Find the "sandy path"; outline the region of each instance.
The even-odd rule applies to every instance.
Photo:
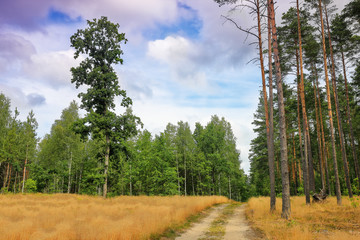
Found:
[[[227,204],[222,204],[213,208],[208,216],[204,218],[201,222],[195,224],[188,230],[180,236],[175,239],[179,240],[196,240],[200,238],[204,237],[207,230],[214,219],[222,212],[223,208],[227,206]]]
[[[262,239],[250,226],[248,222],[245,217],[245,205],[240,205],[234,209],[234,213],[230,216],[229,216],[227,224],[225,226],[225,237],[220,239],[228,240],[249,239],[251,240]],[[222,211],[228,204],[223,204],[213,208],[208,216],[204,218],[201,222],[195,224],[188,230],[180,236],[175,239],[180,240],[196,240],[200,238],[203,239],[207,239],[205,234],[208,230],[211,224],[214,220]]]
[[[245,205],[241,205],[234,210],[234,214],[228,219],[228,222],[225,228],[225,233],[224,240],[249,239],[259,239],[257,235],[253,230],[248,223],[248,222],[245,217]]]

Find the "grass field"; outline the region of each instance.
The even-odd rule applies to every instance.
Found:
[[[352,201],[347,197],[342,197],[342,206],[338,206],[336,202],[336,197],[330,197],[323,203],[318,203],[307,206],[305,203],[305,197],[291,197],[291,220],[287,220],[281,219],[281,198],[277,198],[276,211],[271,215],[269,211],[270,205],[270,198],[266,197],[260,197],[258,198],[250,198],[246,212],[247,217],[253,224],[253,226],[262,231],[268,239],[275,239],[279,240],[286,239],[336,239],[343,240],[341,239],[351,240],[360,239],[360,197],[354,197]]]
[[[148,197],[144,196],[136,197],[122,196],[109,199],[80,195],[58,194],[50,195],[32,194],[30,195],[0,195],[0,240],[7,240],[79,240],[91,240],[146,239],[155,234],[160,234],[168,228],[185,223],[188,217],[197,213],[214,204],[228,202],[228,198],[215,196],[203,197],[183,197],[179,196],[169,197]]]

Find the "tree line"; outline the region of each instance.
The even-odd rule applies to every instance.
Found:
[[[137,133],[120,143],[112,143],[111,148],[108,172],[108,196],[129,195],[223,195],[236,200],[245,200],[249,195],[246,176],[240,166],[240,152],[236,148],[236,141],[229,122],[224,119],[214,115],[206,126],[197,123],[193,132],[187,122],[179,121],[176,125],[169,123],[165,130],[154,136],[149,131],[137,129]],[[23,192],[25,183],[25,192],[62,193],[71,193],[97,195],[103,195],[104,173],[104,139],[83,138],[74,131],[74,125],[80,118],[79,107],[74,100],[69,106],[63,110],[61,116],[52,125],[50,133],[45,135],[39,142],[36,136],[36,124],[28,125],[36,122],[32,111],[26,122],[19,122],[10,112],[10,100],[1,94],[1,110],[7,110],[8,118],[3,120],[1,142],[3,147],[0,165],[1,173],[2,192]],[[131,109],[127,109],[127,114],[131,115]]]

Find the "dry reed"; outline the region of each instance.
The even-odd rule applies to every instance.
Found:
[[[331,197],[322,203],[316,203],[309,205],[305,205],[305,197],[291,197],[291,220],[285,220],[281,218],[281,198],[278,198],[276,204],[276,211],[270,214],[270,198],[266,197],[250,198],[246,211],[246,214],[249,220],[253,222],[254,226],[262,231],[268,239],[275,239],[279,240],[286,239],[302,239],[306,240],[311,239],[342,239],[351,240],[360,239],[360,202],[359,197],[355,197],[351,200],[347,197],[342,197],[342,206],[338,206],[335,197]]]
[[[105,239],[109,240],[132,239],[145,239],[149,238],[151,234],[160,234],[169,227],[184,223],[188,217],[199,212],[212,205],[229,201],[224,197],[215,196],[203,197],[183,197],[179,196],[169,197],[148,197],[144,196],[136,197],[122,196],[109,199],[104,199],[100,197],[95,197],[79,195],[59,194],[50,195],[36,194],[29,195],[0,195],[0,240],[53,240],[96,240]]]

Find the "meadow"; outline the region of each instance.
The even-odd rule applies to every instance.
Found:
[[[0,195],[0,240],[69,240],[73,239],[80,240],[94,240],[147,239],[152,235],[160,234],[171,227],[185,223],[187,218],[215,204],[227,202],[228,198],[219,196],[192,197],[175,196],[171,197],[123,196],[106,199],[91,196],[64,194],[45,195],[41,194],[29,194],[23,195],[18,194],[14,195]]]
[[[283,240],[284,239],[300,239],[304,240],[313,239],[332,239],[343,240],[341,239],[351,240],[360,239],[360,199],[358,196],[351,199],[344,197],[342,199],[342,206],[338,206],[336,202],[336,197],[331,197],[322,203],[316,203],[309,205],[305,205],[305,197],[291,197],[291,220],[285,220],[281,218],[281,198],[277,198],[276,205],[276,210],[273,214],[269,212],[270,204],[270,197],[250,198],[246,211],[247,218],[251,221],[254,227],[258,229],[269,239]]]

